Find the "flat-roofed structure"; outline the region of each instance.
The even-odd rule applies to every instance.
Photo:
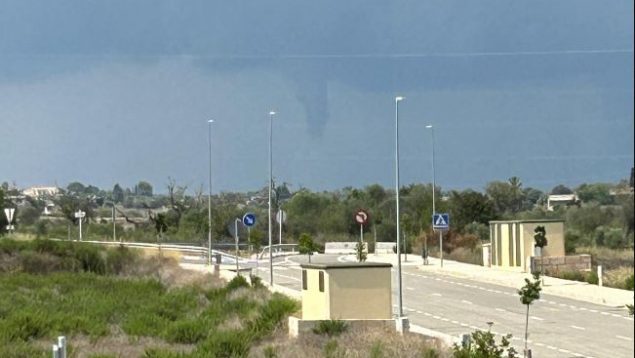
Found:
[[[518,268],[527,273],[530,269],[530,258],[535,255],[534,244],[534,231],[536,227],[541,226],[545,227],[548,244],[543,248],[542,256],[565,256],[564,237],[564,220],[511,220],[507,221],[489,221],[491,244],[490,250],[491,254],[491,266]]]
[[[392,319],[391,270],[392,265],[387,263],[373,263],[369,262],[357,263],[322,263],[302,264],[302,320],[357,319]]]

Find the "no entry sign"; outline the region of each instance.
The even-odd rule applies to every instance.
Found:
[[[355,220],[358,224],[363,225],[367,224],[369,218],[369,214],[364,210],[361,209],[357,211],[355,215]]]

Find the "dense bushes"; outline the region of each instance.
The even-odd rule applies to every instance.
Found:
[[[0,264],[0,271],[19,271],[36,274],[42,274],[60,271],[89,272],[101,275],[108,274],[120,274],[135,264],[139,258],[134,252],[125,247],[106,248],[88,244],[74,242],[45,240],[17,241],[2,239],[0,243],[0,258],[4,257],[7,262],[12,261],[15,265]]]
[[[0,276],[0,292],[7,293],[0,296],[0,347],[15,346],[24,347],[19,353],[12,352],[12,356],[38,356],[22,353],[32,350],[28,342],[34,339],[51,339],[62,334],[70,337],[81,334],[94,338],[109,335],[113,326],[118,326],[126,335],[156,337],[168,342],[195,345],[190,353],[171,353],[149,348],[146,355],[150,357],[227,357],[246,356],[253,342],[269,335],[283,319],[298,308],[297,302],[278,294],[269,295],[267,291],[250,287],[242,277],[236,278],[225,287],[206,289],[195,286],[169,289],[157,281],[149,279],[125,279],[115,276],[104,276],[89,272],[73,273],[58,272],[47,275],[34,275],[26,273],[13,273]],[[237,319],[242,323],[236,327],[223,328],[223,322],[230,318]],[[6,353],[5,348],[0,348],[0,356]]]

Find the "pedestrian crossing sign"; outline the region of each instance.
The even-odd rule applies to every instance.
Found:
[[[449,228],[449,214],[447,213],[437,213],[433,214],[433,229],[438,230],[448,230]]]

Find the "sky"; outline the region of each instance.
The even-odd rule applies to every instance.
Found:
[[[269,112],[273,109],[273,175],[276,181],[289,183],[292,189],[327,190],[378,183],[390,188],[395,186],[395,96],[406,96],[399,106],[400,183],[427,183],[432,181],[432,133],[425,125],[434,125],[436,183],[444,189],[483,189],[487,182],[519,176],[524,185],[547,190],[559,184],[574,186],[584,182],[616,182],[629,176],[634,160],[633,1],[554,0],[532,1],[483,0],[474,2],[448,0],[342,1],[279,1],[57,0],[0,0],[0,181],[14,182],[19,186],[66,184],[77,181],[109,189],[116,183],[131,187],[140,180],[150,181],[158,192],[164,191],[169,177],[191,188],[207,187],[209,168],[209,118],[215,121],[211,126],[213,191],[246,191],[265,187],[269,176]]]

